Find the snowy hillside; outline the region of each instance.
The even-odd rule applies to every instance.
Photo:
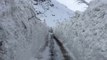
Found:
[[[27,0],[0,0],[0,60],[33,60],[31,59],[37,60],[35,59],[39,54],[40,50],[44,48],[43,47],[47,39],[48,31],[48,29],[45,24],[41,23],[39,19],[36,16],[34,12],[34,9],[31,3],[31,1]]]
[[[57,21],[61,21],[68,20],[73,16],[73,12],[63,5],[59,3],[55,0],[43,0],[45,1],[40,0],[38,1],[34,0],[33,3],[35,8],[36,14],[37,12],[37,17],[41,19],[43,22],[45,20],[49,27],[50,26],[54,26]],[[54,22],[54,23],[53,24],[53,22]]]
[[[58,25],[59,26],[55,28],[56,31],[55,32],[56,36],[60,39],[69,50],[71,53],[72,54],[75,56],[76,60],[107,60],[107,1],[105,0],[95,0],[93,1],[92,1],[87,9],[84,13],[78,12],[76,12],[76,16],[72,19],[69,21],[63,22],[65,23],[61,23]]]

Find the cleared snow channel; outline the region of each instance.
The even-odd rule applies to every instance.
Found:
[[[64,60],[63,56],[59,47],[56,42],[56,41],[53,40],[54,45],[53,43],[54,46],[53,51],[54,56],[52,56],[51,57],[52,52],[50,51],[51,49],[51,45],[50,47],[51,43],[49,41],[48,45],[42,53],[42,58],[38,59],[39,60],[52,60],[52,57],[54,57],[54,59],[53,60]]]

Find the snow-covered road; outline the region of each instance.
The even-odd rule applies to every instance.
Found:
[[[63,55],[61,52],[60,48],[59,47],[55,41],[54,40],[50,42],[49,41],[48,45],[42,53],[42,58],[38,59],[39,60],[64,60]]]
[[[50,34],[50,36],[49,36],[47,45],[43,51],[41,53],[41,58],[37,59],[40,60],[73,60],[69,58],[71,57],[68,55],[67,56],[67,52],[63,46],[63,44],[62,46],[60,41],[56,41],[58,40],[55,38],[56,37],[52,35],[54,34]]]

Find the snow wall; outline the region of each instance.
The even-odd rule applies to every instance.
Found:
[[[46,38],[48,34],[48,29],[45,24],[41,23],[39,19],[37,18],[35,13],[34,10],[32,3],[31,5],[31,0],[0,0],[0,60],[32,60],[32,59],[37,57],[38,56],[41,49],[44,45],[46,40],[48,39]]]
[[[71,54],[72,55],[77,59],[75,60],[107,60],[107,1],[105,0],[95,0],[93,1],[92,1],[86,11],[82,13],[80,12],[76,12],[76,14],[70,21],[66,21],[63,23],[58,24],[58,25],[55,29],[55,33],[57,37],[61,40],[66,47],[67,47]]]

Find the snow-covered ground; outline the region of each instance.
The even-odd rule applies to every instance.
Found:
[[[48,26],[52,27],[56,25],[56,22],[60,21],[60,22],[65,20],[70,20],[74,13],[73,13],[74,12],[69,9],[67,7],[59,3],[59,2],[56,1],[56,0],[46,0],[45,2],[38,2],[38,4],[36,4],[37,2],[33,1],[33,3],[35,8],[35,11],[36,11],[37,15],[38,18],[40,18],[40,20],[42,20],[42,21],[46,21],[46,22]],[[36,5],[35,4],[36,4]]]
[[[37,60],[38,56],[41,57],[40,53],[42,49],[43,49],[45,44],[48,39],[47,37],[49,32],[48,33],[48,28],[45,23],[42,23],[41,20],[43,21],[45,19],[50,21],[57,20],[58,17],[58,20],[62,20],[63,18],[63,20],[67,18],[69,19],[71,17],[71,13],[72,13],[70,10],[53,0],[51,2],[47,0],[48,1],[40,3],[37,5],[33,4],[33,0],[1,0],[0,3],[0,60]],[[57,46],[55,44],[56,48],[55,46],[56,51],[57,49],[59,50]],[[58,54],[57,58],[59,58],[60,59]],[[45,53],[49,54],[46,52],[44,52],[45,55]],[[47,14],[47,18],[46,16]],[[61,53],[57,53],[59,54]]]
[[[55,56],[54,57],[55,60],[64,60],[63,54],[62,54],[60,49],[56,42],[54,40],[54,50],[55,48],[54,52]],[[41,58],[37,59],[40,60],[50,60],[51,56],[50,53],[51,55],[50,48],[48,45],[42,53],[41,51]]]
[[[40,56],[38,56],[38,60],[64,60],[63,53],[61,51],[60,47],[56,42],[52,36],[51,32],[50,34],[49,32],[48,39],[48,43],[46,43],[45,49],[40,52]]]
[[[49,27],[45,25],[47,24],[41,22],[41,20],[44,21],[44,20],[48,21],[49,26],[51,24],[50,21],[53,22],[57,20],[61,20],[61,21],[65,20],[69,20],[70,21],[65,21],[62,23],[61,23],[56,27],[54,32],[56,37],[59,39],[64,46],[68,53],[73,55],[70,57],[75,57],[75,60],[107,60],[107,0],[96,0],[92,1],[88,8],[85,12],[81,13],[82,12],[76,12],[74,17],[71,20],[71,18],[73,15],[72,11],[71,11],[65,7],[54,0],[46,0],[43,2],[35,2],[32,0],[1,0],[0,3],[0,60],[46,60],[50,59],[59,60],[63,60],[63,58],[65,58],[63,53],[60,47],[56,42],[58,41],[54,41],[55,37],[52,41],[49,37],[48,39],[49,33]],[[49,39],[48,45],[46,44]],[[55,25],[55,23],[52,24]]]

